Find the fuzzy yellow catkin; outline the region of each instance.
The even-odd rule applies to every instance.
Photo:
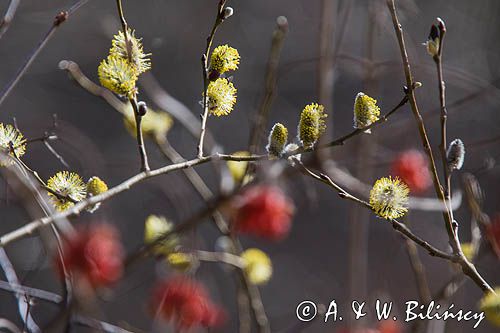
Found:
[[[210,82],[207,88],[208,104],[208,108],[211,114],[217,116],[221,116],[228,115],[233,109],[236,102],[236,93],[237,91],[232,82],[230,82],[225,78],[218,78],[217,80]]]
[[[268,143],[266,147],[267,152],[272,156],[279,157],[281,156],[283,152],[288,139],[288,129],[284,125],[280,123],[276,123],[272,128],[269,135],[268,139]]]
[[[311,103],[305,107],[301,113],[300,119],[298,127],[298,138],[302,144],[306,148],[311,148],[317,141],[326,129],[325,119],[327,116],[324,112],[324,108],[322,105],[315,103]]]
[[[240,60],[240,56],[237,49],[231,47],[227,45],[222,45],[215,48],[212,53],[210,61],[210,71],[215,71],[219,75],[229,71],[238,69],[238,67]]]
[[[380,217],[387,219],[395,219],[404,216],[408,211],[408,201],[409,189],[407,185],[398,178],[394,178],[390,177],[384,177],[376,181],[370,193],[370,205],[375,213]]]
[[[109,55],[106,59],[102,61],[98,68],[98,74],[101,85],[106,88],[119,95],[131,97],[135,94],[137,77],[137,72],[126,59],[116,55]]]
[[[26,140],[20,131],[19,131],[13,126],[9,124],[4,125],[3,123],[0,123],[0,149],[5,153],[9,152],[7,153],[11,156],[15,156],[20,157],[24,155],[26,151]],[[13,161],[12,159],[2,155],[0,158],[0,166],[5,166],[12,165]],[[11,150],[11,145],[12,143],[13,153]]]
[[[49,192],[47,192],[55,207],[59,211],[64,211],[75,204],[71,200],[78,202],[84,199],[87,194],[86,189],[86,185],[82,178],[76,173],[65,171],[58,172],[47,181],[47,187],[59,195]]]
[[[151,62],[149,58],[150,53],[144,53],[143,46],[141,40],[143,39],[135,37],[135,31],[129,28],[128,29],[127,39],[122,31],[120,31],[114,37],[112,41],[112,47],[110,50],[109,54],[113,56],[117,56],[123,59],[128,61],[132,67],[136,72],[138,76],[151,68]]]
[[[380,112],[380,108],[376,105],[377,101],[371,97],[361,92],[356,95],[354,106],[354,128],[360,129],[370,125],[375,122],[379,120]],[[370,133],[369,129],[364,132]]]

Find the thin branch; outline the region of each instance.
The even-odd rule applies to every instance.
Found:
[[[430,255],[448,260],[452,262],[457,262],[458,257],[452,254],[446,253],[436,248],[415,234],[402,223],[394,219],[390,220],[393,228],[400,233],[406,238],[411,240],[428,251]],[[301,166],[302,171],[306,174],[328,185],[336,190],[341,198],[350,200],[368,209],[372,210],[372,209],[369,203],[349,193],[337,184],[328,176],[324,174],[318,175],[306,167],[299,161],[295,159],[296,163]]]
[[[20,0],[11,0],[6,12],[4,16],[0,22],[0,39],[1,39],[10,26],[10,24],[12,21],[19,5],[20,4]]]
[[[18,239],[32,234],[42,226],[50,224],[59,219],[78,215],[86,208],[109,199],[129,189],[133,186],[145,180],[150,178],[202,164],[215,160],[252,161],[267,159],[268,157],[264,155],[240,156],[221,154],[212,155],[162,167],[148,172],[142,172],[126,180],[120,184],[99,195],[88,198],[77,203],[73,206],[65,211],[56,213],[52,215],[35,220],[15,230],[0,237],[0,248]]]
[[[56,304],[62,303],[63,299],[62,297],[54,293],[39,289],[29,287],[0,280],[0,289],[21,295],[26,295],[32,298],[34,298]]]
[[[19,313],[22,319],[24,324],[28,328],[30,332],[42,332],[38,326],[32,317],[29,311],[30,306],[29,303],[30,301],[28,296],[16,293],[15,296],[17,300],[18,307]],[[3,247],[0,251],[0,265],[2,268],[9,284],[16,285],[20,285],[19,280],[13,266],[8,257]]]
[[[288,22],[285,16],[279,16],[276,21],[276,27],[273,33],[271,48],[268,60],[265,81],[265,89],[264,96],[261,102],[257,113],[255,117],[254,124],[250,137],[249,148],[250,153],[257,153],[264,131],[267,126],[267,121],[270,111],[272,103],[276,94],[277,76],[278,68],[281,54],[284,44],[285,38],[288,32]]]
[[[206,47],[201,59],[203,79],[203,112],[201,115],[201,122],[202,120],[198,148],[198,158],[203,157],[203,149],[206,126],[207,120],[209,115],[208,94],[209,77],[208,72],[209,61],[210,51],[213,41],[216,32],[219,26],[224,20],[223,13],[225,4],[228,0],[220,0],[218,5],[217,14],[216,18],[209,36],[207,38]]]
[[[224,263],[235,267],[239,269],[244,269],[245,264],[242,258],[236,255],[230,253],[222,252],[213,252],[198,250],[192,253],[198,260],[208,262],[215,262]]]
[[[78,0],[68,11],[63,11],[57,14],[50,28],[42,38],[13,78],[2,91],[0,94],[0,106],[1,106],[10,93],[17,84],[21,78],[25,73],[55,32],[64,22],[82,6],[90,0]]]
[[[142,129],[141,122],[143,116],[140,112],[136,97],[129,99],[134,111],[135,120],[136,124],[136,135],[138,148],[141,161],[141,171],[148,172],[150,169],[147,155],[145,147],[144,138]]]
[[[408,98],[417,123],[423,146],[428,156],[430,169],[433,176],[433,181],[436,193],[439,199],[446,205],[446,199],[437,171],[436,166],[424,123],[417,104],[414,89],[414,83],[407,52],[403,35],[402,27],[397,16],[394,0],[387,0],[398,42],[402,59],[408,90]],[[457,226],[453,221],[449,208],[443,215],[445,222],[445,227],[447,231],[450,244],[454,253],[458,256],[460,264],[464,273],[472,279],[484,292],[493,291],[491,287],[477,271],[475,267],[466,259],[461,249],[460,242],[458,237]]]

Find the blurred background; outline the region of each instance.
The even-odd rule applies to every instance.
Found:
[[[277,87],[266,130],[277,120],[287,126],[293,136],[303,106],[316,100],[324,104],[329,115],[327,137],[338,137],[352,130],[352,109],[355,96],[360,90],[377,99],[383,114],[396,105],[403,96],[404,73],[392,23],[384,0],[255,0],[251,1],[229,0],[236,13],[219,28],[214,44],[227,44],[237,48],[241,56],[240,69],[233,74],[238,93],[236,109],[227,117],[209,118],[208,127],[221,153],[247,149],[253,121],[264,94],[266,68],[278,15],[288,18],[288,27],[277,74]],[[294,201],[297,208],[290,237],[276,244],[242,236],[243,247],[258,247],[270,255],[275,269],[272,280],[261,288],[262,298],[274,332],[338,332],[349,321],[324,323],[320,319],[302,326],[295,317],[295,307],[304,299],[327,305],[334,298],[342,309],[348,309],[351,299],[367,300],[372,305],[375,299],[394,300],[397,313],[404,314],[404,302],[419,297],[406,243],[386,222],[340,198],[328,187],[296,173],[282,179],[281,184]],[[73,60],[92,81],[97,82],[97,67],[110,48],[112,35],[120,29],[114,1],[89,1],[60,26],[0,108],[0,122],[16,124],[27,138],[38,138],[52,126],[53,114],[57,114],[59,140],[51,143],[73,171],[86,179],[97,174],[112,187],[139,171],[135,139],[124,129],[122,116],[103,100],[86,92],[57,65],[63,60]],[[467,152],[464,168],[453,178],[452,189],[459,197],[463,192],[460,174],[466,172],[475,175],[485,192],[484,211],[493,218],[498,210],[500,173],[496,163],[499,158],[500,48],[498,41],[500,2],[493,0],[401,0],[397,3],[415,79],[423,84],[416,94],[436,154],[439,141],[439,110],[438,87],[434,63],[422,44],[437,16],[445,20],[448,31],[443,54],[448,108],[448,139],[462,138]],[[202,87],[200,58],[216,12],[217,0],[123,0],[127,22],[143,40],[145,50],[152,53],[152,71],[139,81],[140,98],[155,110],[161,107],[151,92],[141,87],[141,80],[156,79],[165,91],[186,106],[198,120]],[[118,227],[128,252],[142,245],[144,221],[149,214],[161,214],[178,223],[204,207],[204,202],[193,190],[179,171],[147,181],[105,203],[95,214],[82,214],[73,224],[106,221]],[[370,135],[360,136],[328,151],[330,161],[322,165],[336,179],[364,198],[368,193],[352,177],[370,186],[379,177],[388,175],[395,156],[408,149],[422,149],[410,106],[406,106]],[[92,316],[138,331],[170,332],[166,324],[153,320],[146,300],[158,275],[169,274],[162,265],[149,258],[131,267],[122,282],[99,299],[99,308]],[[10,28],[0,40],[0,87],[6,86],[51,25],[55,15],[75,3],[67,0],[24,0],[20,4]],[[21,239],[5,248],[23,284],[60,293],[61,286],[39,236]],[[219,265],[205,264],[197,271],[197,278],[205,283],[215,301],[223,305],[229,314],[229,322],[216,332],[237,332],[237,309],[234,278]],[[413,210],[407,219],[415,233],[443,250],[447,248],[447,237],[440,212]],[[1,180],[0,234],[9,232],[39,216],[32,216]],[[432,296],[436,294],[457,273],[456,268],[418,249]],[[40,143],[30,144],[24,158],[45,180],[66,167]],[[168,136],[170,143],[188,160],[196,155],[196,140],[176,121]],[[500,283],[499,259],[486,247],[476,264],[481,275],[494,286]],[[471,281],[467,282],[450,298],[457,308],[476,309],[482,293]],[[213,250],[219,232],[207,222],[188,241],[198,248]],[[0,290],[0,316],[22,326],[13,294]],[[459,223],[462,241],[471,241],[471,215],[463,195],[455,217]],[[32,315],[42,327],[58,312],[57,307],[41,302],[32,307]],[[448,321],[445,328],[434,324],[426,332],[472,332],[472,322]],[[217,194],[220,181],[211,164],[195,168]],[[152,168],[168,163],[151,141],[146,142]],[[496,332],[491,324],[483,322],[475,332]],[[355,325],[377,327],[374,315]],[[10,1],[0,1],[0,13],[4,13]],[[418,195],[433,198],[432,189]],[[403,325],[404,332],[411,332],[411,325]],[[75,327],[75,331],[86,332],[87,328]]]

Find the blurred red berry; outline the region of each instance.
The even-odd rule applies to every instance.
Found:
[[[491,224],[486,225],[486,235],[493,249],[493,250],[500,259],[500,214],[497,214],[495,218],[493,218]]]
[[[290,200],[279,188],[270,186],[256,186],[247,190],[237,199],[236,206],[236,212],[234,218],[234,227],[237,232],[248,234],[273,240],[278,240],[284,238],[288,233],[290,229],[294,206]]]
[[[428,168],[428,162],[426,156],[421,152],[413,149],[405,151],[398,155],[396,159],[392,163],[392,174],[401,178],[409,187],[413,193],[421,193],[428,189],[432,184],[431,174]]]
[[[380,333],[401,333],[402,331],[401,325],[395,321],[391,320],[384,320],[379,323],[379,329]]]
[[[153,311],[169,321],[174,321],[177,327],[182,330],[197,326],[211,327],[219,325],[224,321],[225,316],[223,310],[214,304],[212,302],[203,286],[197,282],[188,278],[178,277],[159,282],[153,291],[152,300]]]
[[[63,250],[64,256],[63,261],[64,267],[79,278],[83,278],[94,288],[108,285],[116,281],[121,277],[123,270],[123,259],[124,255],[117,230],[110,225],[102,224],[97,224],[86,228],[82,228],[75,233],[64,245]],[[62,272],[61,264],[58,256],[59,270]]]

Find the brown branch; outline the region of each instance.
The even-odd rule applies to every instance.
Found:
[[[452,262],[457,262],[459,258],[455,255],[446,253],[436,248],[415,234],[402,223],[394,219],[390,219],[392,227],[406,238],[409,239],[426,250],[430,255],[448,260]],[[335,189],[340,197],[344,199],[350,200],[368,209],[372,210],[372,209],[369,203],[349,193],[333,181],[330,177],[325,174],[316,174],[305,166],[299,160],[295,159],[296,164],[300,165],[302,170],[305,174],[326,184]]]
[[[273,33],[271,48],[268,60],[265,79],[265,89],[263,98],[260,103],[258,111],[255,117],[254,124],[250,137],[249,148],[250,153],[257,153],[262,137],[267,126],[267,121],[271,108],[272,103],[276,94],[277,75],[280,58],[286,36],[288,32],[288,22],[285,16],[279,16],[276,21],[276,27]]]
[[[32,234],[41,227],[52,223],[56,220],[63,218],[79,215],[85,208],[107,200],[129,189],[133,186],[145,180],[150,178],[202,164],[215,160],[252,161],[266,159],[269,157],[262,155],[242,156],[238,156],[222,154],[216,154],[208,156],[202,157],[171,165],[166,166],[147,172],[142,172],[126,180],[120,184],[99,195],[88,198],[77,203],[67,210],[45,217],[33,221],[15,230],[0,237],[0,248],[18,239]]]
[[[408,90],[408,97],[415,119],[417,123],[423,146],[427,154],[429,161],[429,166],[432,172],[434,185],[437,196],[447,207],[446,199],[437,171],[431,146],[430,145],[423,120],[418,108],[414,91],[414,83],[407,52],[403,35],[402,25],[400,23],[397,16],[394,0],[387,0],[387,2],[392,18],[401,54]],[[449,242],[453,250],[453,253],[457,255],[458,259],[464,273],[468,276],[485,292],[492,291],[491,287],[482,277],[477,271],[475,267],[466,259],[461,249],[457,231],[449,209],[443,215],[445,222],[445,226],[448,234]]]
[[[87,0],[79,0],[71,7],[67,11],[63,11],[56,15],[52,25],[28,57],[25,62],[20,68],[14,77],[7,85],[0,94],[0,106],[1,106],[10,93],[17,84],[21,78],[26,72],[40,52],[45,46],[57,29],[73,14],[83,5],[89,1]]]

